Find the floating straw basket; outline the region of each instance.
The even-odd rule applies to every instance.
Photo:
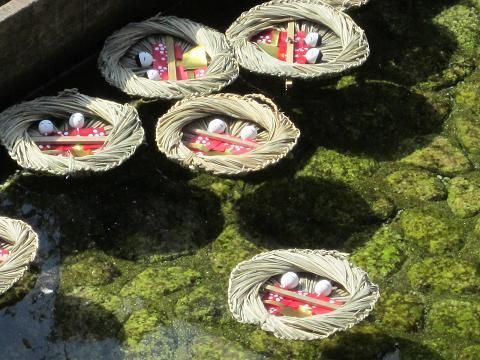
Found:
[[[169,158],[193,170],[201,169],[215,174],[230,175],[237,175],[259,170],[277,162],[285,156],[297,142],[300,132],[294,125],[277,107],[272,101],[262,95],[256,94],[241,96],[233,94],[218,94],[206,96],[187,98],[177,103],[163,116],[159,119],[156,130],[156,139],[158,147]],[[256,140],[258,147],[245,154],[237,155],[206,155],[196,154],[185,145],[183,141],[184,133],[189,133],[195,129],[207,130],[209,120],[216,117],[224,119],[227,124],[226,134],[238,136],[244,126],[252,123],[260,129]]]
[[[87,172],[100,172],[109,170],[121,164],[133,154],[137,147],[143,142],[144,132],[136,109],[129,105],[123,105],[113,102],[80,94],[74,90],[66,90],[57,96],[47,97],[42,97],[10,107],[0,114],[0,138],[11,156],[22,167],[33,170],[58,175],[76,175]],[[44,153],[32,139],[32,135],[40,135],[35,129],[35,123],[43,119],[65,119],[65,124],[56,127],[60,130],[68,129],[68,121],[70,114],[77,112],[85,114],[87,127],[104,126],[108,136],[102,148],[94,154],[80,157],[67,156],[57,156]]]
[[[107,81],[126,93],[147,98],[177,99],[193,95],[203,95],[218,91],[235,80],[239,73],[238,65],[224,35],[215,30],[190,20],[171,16],[162,16],[158,15],[143,22],[129,24],[115,33],[107,39],[100,54],[98,62],[100,70]],[[140,52],[144,51],[151,52],[153,45],[164,39],[167,35],[181,41],[184,50],[196,45],[203,46],[210,60],[207,71],[202,78],[183,80],[151,80],[146,77],[146,69],[139,67],[135,61],[135,56]]]
[[[340,74],[348,70],[359,66],[365,62],[369,54],[369,46],[364,32],[348,15],[321,1],[309,0],[275,0],[257,6],[242,14],[226,31],[227,38],[234,50],[235,55],[241,66],[251,71],[263,74],[282,77],[308,79],[330,77]],[[284,31],[287,29],[287,23],[294,21],[295,31],[316,32],[322,36],[322,43],[319,48],[323,55],[322,62],[315,64],[303,64],[279,60],[265,51],[256,43],[252,42],[251,38],[263,31],[273,28]]]
[[[374,307],[379,297],[378,287],[369,280],[368,276],[365,272],[349,263],[347,255],[335,251],[317,250],[291,249],[289,250],[278,250],[259,254],[251,259],[238,264],[231,273],[228,291],[228,300],[230,309],[235,319],[240,322],[260,325],[263,330],[271,332],[277,337],[292,340],[310,340],[326,338],[336,332],[350,328],[365,318]],[[313,292],[316,280],[321,278],[329,280],[338,285],[338,289],[334,290],[331,296],[334,300],[345,301],[341,307],[325,314],[306,317],[280,316],[271,315],[266,309],[262,301],[262,289],[265,285],[272,284],[280,275],[290,271],[296,272],[299,276],[301,288],[308,292]]]
[[[31,262],[35,258],[38,246],[38,235],[33,231],[29,225],[19,220],[10,219],[5,217],[0,217],[0,248],[9,250],[10,254],[7,260],[0,263],[0,295],[5,292],[16,282],[21,278]]]

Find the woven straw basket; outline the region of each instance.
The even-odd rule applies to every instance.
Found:
[[[260,325],[263,330],[271,332],[277,337],[292,340],[310,340],[326,338],[336,332],[350,328],[365,318],[374,307],[379,297],[378,287],[370,281],[367,274],[362,270],[349,263],[347,255],[336,251],[296,249],[272,251],[260,254],[247,261],[238,264],[231,273],[228,291],[228,300],[230,309],[235,319],[240,322]],[[300,318],[291,316],[276,316],[269,313],[262,302],[262,289],[265,285],[273,283],[280,275],[290,271],[296,272],[300,277],[300,285],[303,291],[313,292],[315,283],[319,278],[328,279],[339,286],[331,295],[333,299],[344,301],[342,306],[329,313]]]
[[[158,15],[143,22],[129,24],[112,35],[106,41],[98,59],[98,64],[101,72],[107,81],[126,93],[147,98],[177,99],[193,95],[203,95],[218,91],[229,84],[237,78],[239,70],[238,65],[224,35],[215,30],[190,20],[171,16],[162,16]],[[210,59],[209,66],[203,78],[184,80],[166,80],[158,81],[149,79],[145,76],[146,70],[138,66],[135,61],[135,56],[142,51],[151,52],[153,44],[158,43],[166,34],[182,41],[185,48],[195,45],[203,46]]]
[[[365,62],[370,52],[368,43],[364,32],[349,16],[330,5],[317,0],[275,0],[257,6],[242,14],[226,31],[227,38],[234,50],[235,55],[240,65],[248,70],[263,74],[282,77],[307,79],[331,77],[342,73],[348,70],[359,66]],[[295,31],[316,32],[322,34],[322,44],[320,48],[323,55],[323,61],[317,64],[304,64],[290,63],[277,59],[261,49],[256,43],[250,41],[251,37],[266,29],[273,28],[285,30],[289,21],[295,21]]]
[[[136,109],[129,105],[123,105],[113,102],[80,94],[74,89],[64,91],[57,96],[47,97],[42,97],[10,107],[0,114],[0,139],[7,149],[11,157],[21,166],[25,168],[57,175],[77,175],[87,172],[100,172],[109,170],[119,165],[131,156],[144,139],[144,132]],[[37,122],[43,119],[65,119],[65,123],[57,126],[59,130],[65,130],[68,126],[68,119],[71,114],[77,112],[83,113],[87,121],[85,126],[89,127],[104,126],[108,136],[102,149],[91,155],[80,157],[62,157],[43,153],[30,137],[33,135],[40,135],[34,129]]]
[[[169,158],[193,170],[201,169],[219,175],[237,175],[259,170],[277,162],[285,156],[297,142],[300,132],[294,125],[277,107],[272,101],[262,95],[256,94],[241,96],[233,94],[217,94],[213,95],[185,99],[177,103],[163,116],[159,119],[156,130],[156,139],[159,150]],[[215,117],[219,117],[225,120],[227,124],[226,134],[237,136],[245,125],[252,124],[260,128],[256,141],[260,145],[247,153],[239,155],[215,155],[203,156],[195,154],[182,142],[183,134],[190,129],[196,129],[207,130],[208,122]]]
[[[33,231],[29,225],[19,220],[10,219],[5,217],[0,217],[0,248],[9,250],[10,254],[8,258],[5,262],[0,263],[0,295],[5,292],[16,282],[21,278],[31,262],[35,258],[38,246],[38,235]]]

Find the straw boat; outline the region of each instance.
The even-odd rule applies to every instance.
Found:
[[[123,105],[113,102],[80,94],[73,89],[64,91],[57,96],[41,97],[34,100],[12,106],[0,114],[0,139],[12,158],[21,166],[27,169],[43,172],[55,175],[76,175],[94,172],[103,172],[118,166],[131,156],[144,139],[144,132],[136,109],[129,105]],[[84,128],[73,132],[69,128],[69,117],[76,113],[82,113],[85,118]],[[55,131],[49,137],[39,133],[39,123],[46,119],[50,119]],[[88,136],[80,136],[87,128],[94,132]],[[96,138],[91,135],[105,135]],[[71,134],[75,136],[59,136]]]
[[[286,115],[279,111],[277,107],[270,99],[258,94],[254,94],[243,96],[232,94],[218,94],[188,98],[177,103],[164,115],[158,121],[156,131],[156,139],[159,150],[169,158],[194,171],[202,170],[219,175],[238,175],[259,170],[276,163],[288,153],[296,143],[300,133]],[[209,124],[214,118],[219,118],[226,123],[225,131],[219,138],[218,142],[212,141],[218,138],[218,134],[214,134],[208,131]],[[258,133],[255,141],[241,141],[240,136],[245,127],[254,127]],[[215,143],[216,148],[211,151],[209,147],[210,143]],[[207,147],[204,151],[198,149]]]
[[[350,328],[368,316],[379,297],[378,287],[370,281],[366,273],[349,262],[346,254],[335,251],[297,249],[277,250],[260,254],[237,265],[230,275],[228,294],[228,303],[234,318],[240,322],[259,325],[263,330],[271,332],[277,337],[292,340],[310,340],[326,338],[336,332]],[[279,279],[280,275],[291,271],[296,272],[300,278],[299,287],[303,292],[312,293],[316,283],[320,279],[327,279],[335,285],[334,290],[327,304],[337,304],[331,306],[331,311],[320,314],[308,315],[303,317],[291,316],[294,312],[290,310],[285,316],[278,316],[267,310],[264,297],[265,288],[281,292],[285,289],[276,290],[273,286]]]
[[[216,30],[190,20],[171,16],[161,16],[160,14],[145,21],[137,23],[131,23],[116,32],[107,39],[98,59],[98,64],[102,74],[108,82],[128,94],[148,98],[177,99],[193,95],[203,95],[218,91],[235,80],[238,75],[238,65],[224,35]],[[140,54],[148,56],[143,63]]]
[[[19,220],[16,220],[5,217],[0,217],[0,250],[1,254],[0,269],[0,295],[5,292],[16,282],[22,277],[28,266],[35,258],[38,246],[38,235],[33,231],[29,225]]]
[[[324,2],[312,0],[274,0],[254,7],[240,15],[226,31],[227,39],[231,45],[238,61],[241,66],[253,72],[275,76],[290,78],[310,79],[332,77],[359,66],[365,62],[369,54],[369,46],[364,32],[347,14]]]

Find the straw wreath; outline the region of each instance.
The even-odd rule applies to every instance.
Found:
[[[262,253],[237,265],[230,275],[228,294],[229,307],[235,319],[243,323],[250,323],[260,325],[263,330],[272,332],[276,337],[293,340],[310,340],[326,338],[336,332],[350,328],[365,318],[373,308],[379,297],[379,291],[377,285],[371,283],[365,272],[349,263],[346,254],[335,251],[298,249],[278,250]],[[339,285],[338,289],[333,292],[331,298],[345,302],[341,307],[329,313],[302,318],[289,316],[276,316],[269,313],[262,302],[262,286],[273,283],[275,278],[291,270],[299,275],[301,289],[308,292],[314,292],[315,281],[321,278],[328,279]]]
[[[57,175],[76,175],[87,172],[99,172],[109,170],[119,165],[131,156],[144,139],[144,132],[136,109],[129,105],[123,105],[113,102],[80,94],[74,89],[65,91],[56,96],[42,97],[10,107],[0,114],[0,139],[13,159],[21,166],[25,168]],[[68,126],[68,117],[75,112],[84,113],[86,120],[85,127],[104,127],[108,135],[103,147],[94,154],[81,157],[66,157],[44,154],[34,142],[31,137],[41,135],[35,130],[35,123],[43,119],[66,119],[65,124],[59,127],[58,130],[65,130]]]
[[[257,6],[242,14],[226,31],[227,39],[232,46],[236,57],[240,65],[254,72],[283,77],[308,79],[334,76],[364,63],[369,55],[369,46],[364,32],[349,16],[330,5],[317,0],[274,0]],[[290,63],[277,59],[261,49],[257,44],[250,41],[251,37],[266,29],[274,27],[283,31],[289,21],[296,21],[295,31],[316,32],[322,34],[322,44],[320,48],[323,55],[323,61],[317,64],[304,64]]]
[[[98,64],[101,72],[108,82],[129,94],[149,98],[177,99],[192,95],[203,95],[218,91],[229,84],[238,77],[238,65],[228,44],[223,34],[215,30],[190,20],[171,16],[162,16],[158,15],[142,22],[129,24],[112,35],[106,41],[98,59]],[[135,62],[135,56],[142,51],[151,52],[152,45],[158,43],[164,35],[169,35],[181,40],[184,49],[194,45],[199,45],[204,47],[210,60],[207,70],[203,78],[184,80],[165,80],[161,81],[151,80],[145,77],[146,69],[140,68]]]
[[[288,117],[278,110],[277,106],[269,99],[259,94],[254,94],[243,96],[226,93],[206,96],[187,98],[177,103],[163,116],[159,119],[156,130],[156,139],[158,147],[169,158],[193,170],[202,169],[215,174],[232,175],[237,175],[259,170],[277,162],[285,156],[296,143],[300,133]],[[222,118],[227,124],[226,134],[239,136],[241,130],[244,126],[253,124],[260,128],[256,141],[259,146],[249,152],[238,155],[198,155],[191,151],[182,141],[183,133],[193,129],[207,130],[209,121],[215,117]]]
[[[10,254],[6,261],[0,263],[0,295],[5,292],[16,282],[21,278],[28,267],[29,263],[35,258],[38,246],[38,235],[33,231],[29,225],[19,220],[10,219],[5,217],[0,217],[0,248],[9,250]]]

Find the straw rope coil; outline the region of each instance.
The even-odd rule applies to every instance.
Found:
[[[348,10],[348,9],[352,8],[356,8],[364,5],[370,0],[323,0],[319,2],[322,2],[328,4],[342,11]]]
[[[277,106],[269,99],[259,94],[254,94],[243,96],[225,93],[200,97],[187,98],[177,103],[163,116],[158,121],[156,131],[156,139],[159,150],[169,158],[193,170],[202,169],[215,174],[230,175],[237,175],[259,170],[277,162],[285,156],[296,143],[300,133],[288,117],[278,110]],[[193,128],[207,130],[209,120],[218,116],[227,122],[226,134],[239,136],[241,130],[244,126],[253,124],[260,128],[256,140],[259,146],[249,152],[238,155],[198,155],[191,151],[182,141],[184,133]]]
[[[13,159],[21,166],[25,168],[57,175],[76,175],[87,172],[99,172],[109,170],[119,165],[131,156],[144,139],[144,132],[136,109],[129,105],[123,105],[113,102],[80,94],[74,89],[65,91],[56,96],[44,97],[12,106],[0,114],[0,139]],[[66,119],[64,128],[58,126],[58,130],[65,130],[68,126],[68,117],[75,112],[84,113],[86,120],[85,127],[104,127],[108,135],[103,147],[94,154],[80,157],[66,156],[56,156],[43,153],[33,141],[31,135],[40,135],[35,129],[34,123],[47,118]]]
[[[308,79],[334,76],[361,65],[365,62],[370,52],[368,43],[363,30],[346,14],[336,9],[332,6],[317,0],[275,0],[257,6],[242,14],[226,31],[227,39],[232,46],[236,57],[242,67],[254,72],[276,76],[294,78]],[[322,45],[320,46],[323,56],[322,62],[315,64],[306,64],[290,63],[277,59],[261,49],[257,44],[250,41],[251,37],[266,29],[274,27],[282,29],[290,21],[296,21],[296,30],[319,32],[322,36]]]
[[[10,254],[6,261],[0,263],[0,295],[5,292],[16,282],[21,278],[31,262],[35,258],[38,246],[38,235],[33,231],[29,225],[19,220],[10,219],[5,217],[0,217],[0,248],[9,250]]]
[[[336,332],[350,328],[365,318],[374,307],[379,297],[378,285],[372,284],[365,272],[349,263],[346,254],[335,251],[298,249],[277,250],[260,254],[237,265],[230,275],[228,294],[229,307],[235,319],[243,323],[250,323],[260,325],[263,330],[272,332],[276,337],[293,340],[310,340],[326,338]],[[314,291],[315,280],[319,278],[327,278],[342,287],[331,294],[332,298],[346,302],[340,307],[329,313],[300,318],[289,316],[276,316],[269,313],[262,302],[262,289],[264,285],[273,283],[273,278],[289,271],[295,271],[299,276],[302,290],[310,292]]]
[[[142,22],[129,24],[115,33],[107,39],[101,52],[98,61],[99,68],[106,80],[126,93],[147,98],[177,99],[193,95],[203,95],[218,91],[229,84],[237,78],[239,72],[238,65],[224,35],[215,30],[190,20],[171,16],[162,16],[158,15]],[[151,52],[153,45],[162,39],[162,35],[168,35],[183,41],[182,46],[199,45],[204,47],[210,60],[207,70],[202,78],[186,80],[166,80],[158,81],[145,78],[146,69],[140,68],[135,62],[135,56],[142,51]]]

